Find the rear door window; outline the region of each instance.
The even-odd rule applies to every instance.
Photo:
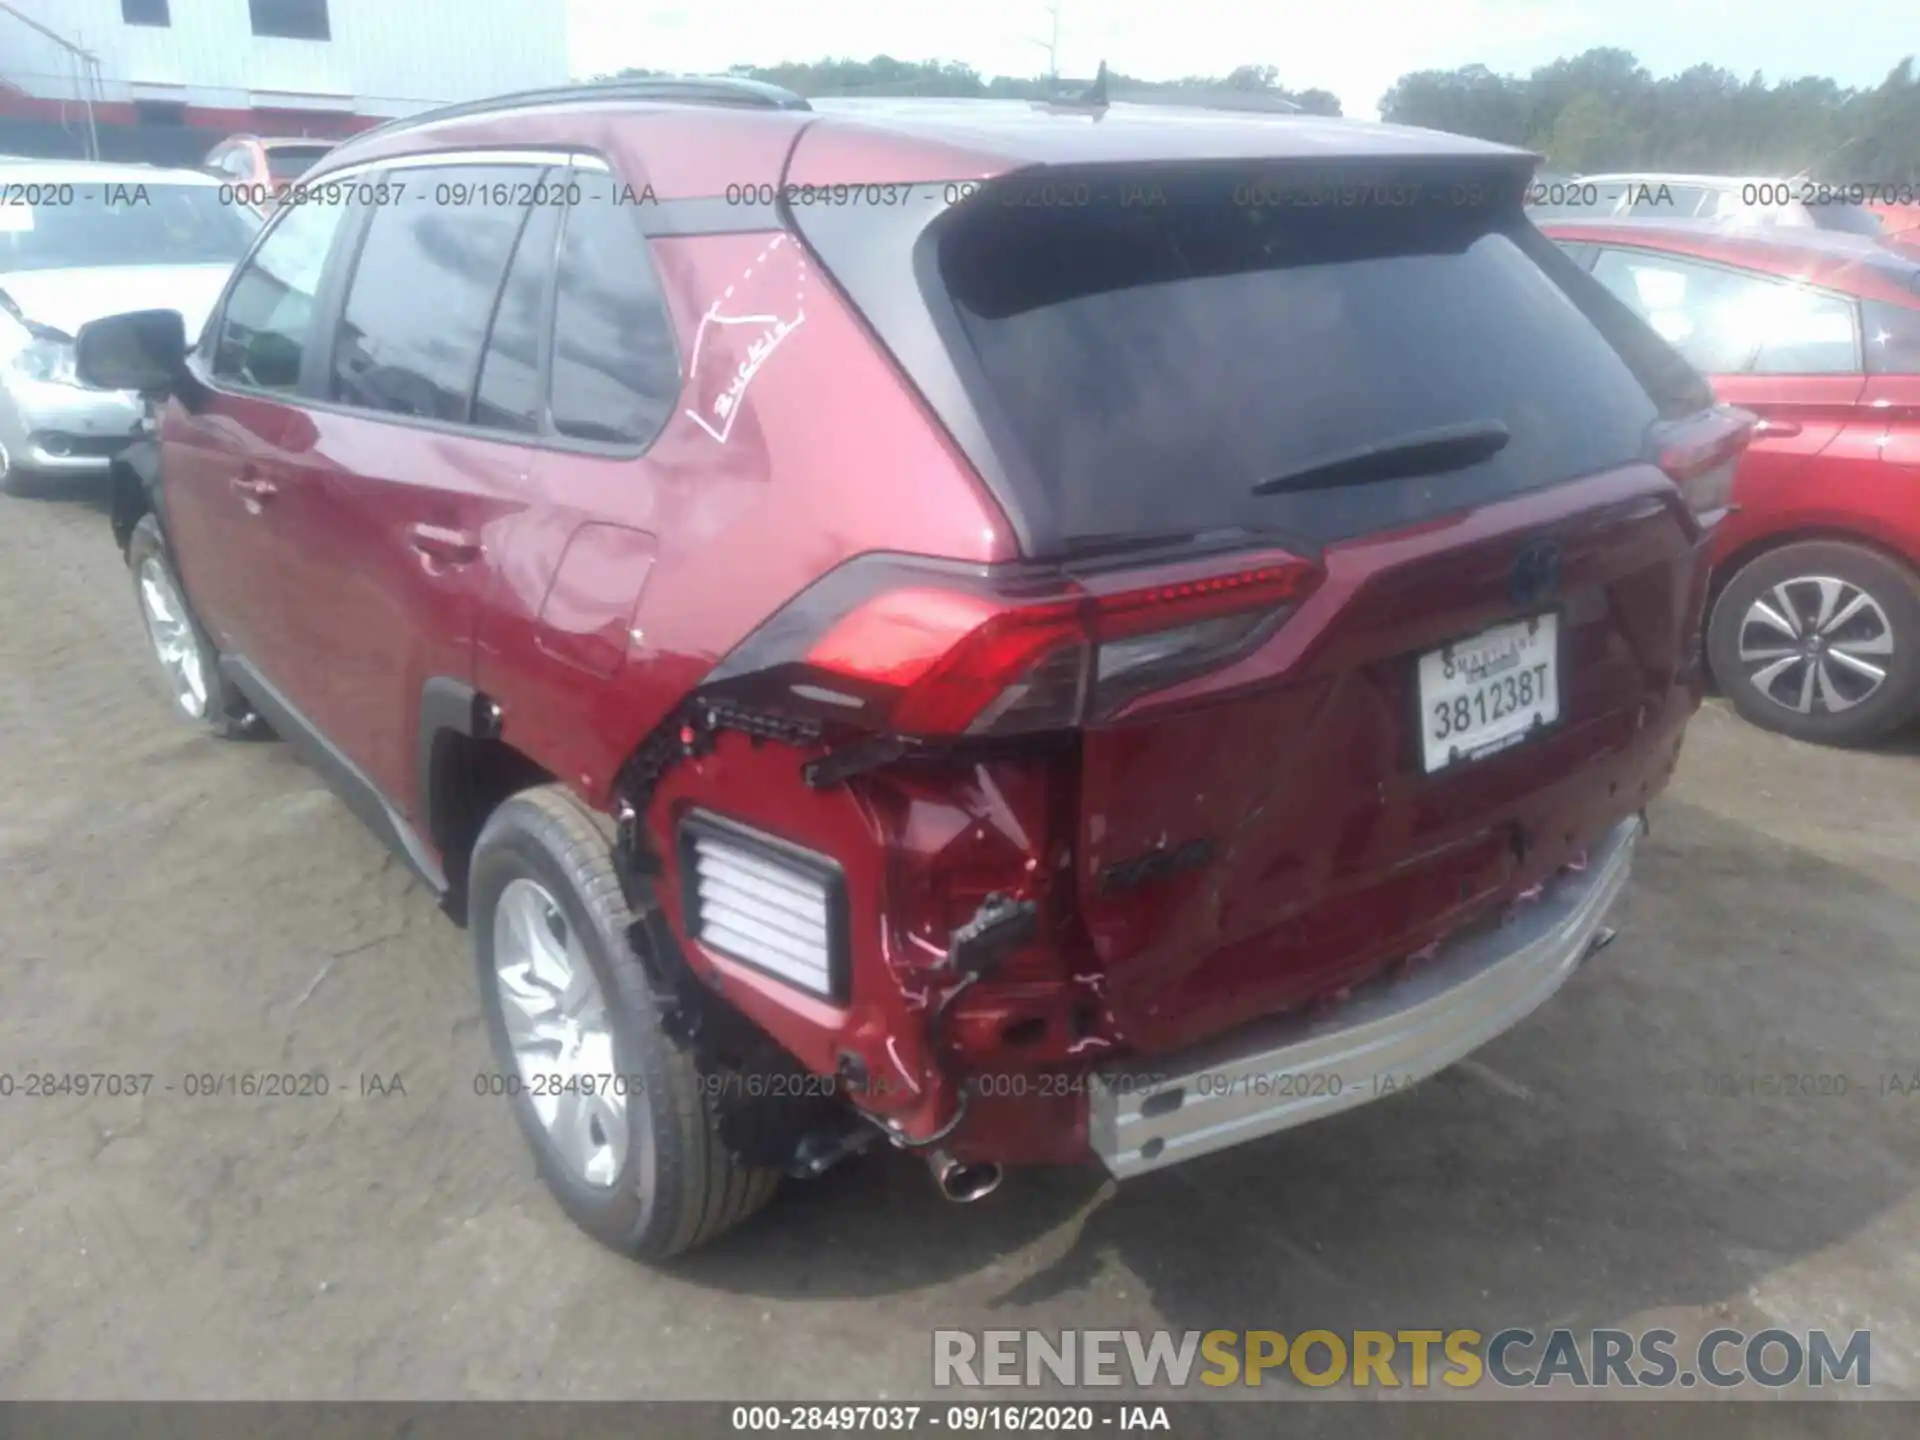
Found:
[[[1859,342],[1852,302],[1847,298],[1779,279],[1651,251],[1606,248],[1593,266],[1593,275],[1706,374],[1846,374],[1860,371]]]
[[[372,210],[347,289],[332,352],[328,399],[375,412],[465,423],[495,302],[528,211],[531,187],[543,172],[535,166],[460,165],[401,169],[390,173],[387,201]]]
[[[1866,366],[1870,374],[1920,375],[1920,310],[1867,299],[1862,303]]]
[[[1159,205],[1092,204],[1028,209],[981,201],[951,215],[940,246],[941,275],[959,321],[953,346],[971,358],[977,407],[1047,500],[1052,528],[1070,549],[1127,536],[1181,535],[1216,528],[1272,529],[1321,541],[1382,529],[1641,459],[1651,423],[1705,399],[1698,377],[1515,210],[1380,207],[1262,208],[1201,187]],[[1510,439],[1491,457],[1444,474],[1257,495],[1261,483],[1381,444],[1460,427],[1504,427]]]
[[[681,388],[680,362],[671,322],[663,300],[660,282],[630,201],[624,203],[609,173],[582,169],[571,177],[579,187],[567,212],[559,253],[551,373],[551,420],[556,432],[571,438],[633,447],[650,442],[667,420]]]
[[[476,425],[531,436],[541,429],[544,394],[541,383],[542,346],[549,328],[548,296],[562,211],[556,203],[544,203],[550,196],[564,194],[564,171],[550,171],[542,180],[539,196],[518,239],[494,313],[475,392],[472,419]]]

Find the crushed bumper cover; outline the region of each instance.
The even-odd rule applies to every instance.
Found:
[[[1590,853],[1585,869],[1557,876],[1534,901],[1518,908],[1504,923],[1459,937],[1411,972],[1358,989],[1337,1009],[1308,1016],[1282,1016],[1147,1066],[1119,1061],[1096,1073],[1090,1086],[1089,1115],[1091,1147],[1112,1174],[1124,1179],[1294,1127],[1399,1091],[1459,1060],[1519,1022],[1547,1000],[1606,935],[1604,919],[1625,886],[1643,822],[1637,816],[1619,825]]]

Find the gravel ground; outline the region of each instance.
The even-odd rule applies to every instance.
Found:
[[[156,1077],[146,1097],[0,1098],[0,1392],[8,1398],[895,1398],[928,1391],[934,1327],[1332,1328],[1621,1326],[1872,1329],[1875,1392],[1920,1398],[1920,1093],[1882,1093],[1880,1076],[1920,1073],[1920,737],[1869,754],[1821,751],[1757,732],[1716,701],[1696,721],[1676,785],[1656,808],[1615,944],[1518,1030],[1411,1094],[1117,1189],[1087,1171],[1015,1175],[992,1202],[960,1209],[940,1201],[917,1161],[878,1155],[794,1191],[738,1235],[662,1274],[612,1259],[572,1229],[541,1189],[503,1101],[473,1094],[473,1074],[490,1067],[463,935],[284,745],[217,742],[171,720],[97,496],[0,502],[0,1073],[131,1071]],[[330,1094],[286,1099],[188,1097],[188,1075],[311,1070],[328,1076]],[[1709,1076],[1845,1075],[1848,1094],[1718,1093]],[[1800,1406],[1768,1421],[1777,1434],[1833,1428]]]

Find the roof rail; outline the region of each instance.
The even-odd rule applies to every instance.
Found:
[[[391,120],[349,138],[389,134],[433,122],[482,115],[503,110],[584,102],[627,100],[805,111],[811,108],[803,96],[768,83],[732,76],[662,76],[621,78],[515,92],[437,107]]]

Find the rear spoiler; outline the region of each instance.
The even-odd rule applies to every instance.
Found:
[[[1189,89],[1177,86],[1161,87],[1129,87],[1115,93],[1111,88],[1108,67],[1103,59],[1094,79],[1082,88],[1063,92],[1034,103],[1042,109],[1104,111],[1112,103],[1172,106],[1247,113],[1292,114],[1303,113],[1302,105],[1265,91],[1212,87]]]

